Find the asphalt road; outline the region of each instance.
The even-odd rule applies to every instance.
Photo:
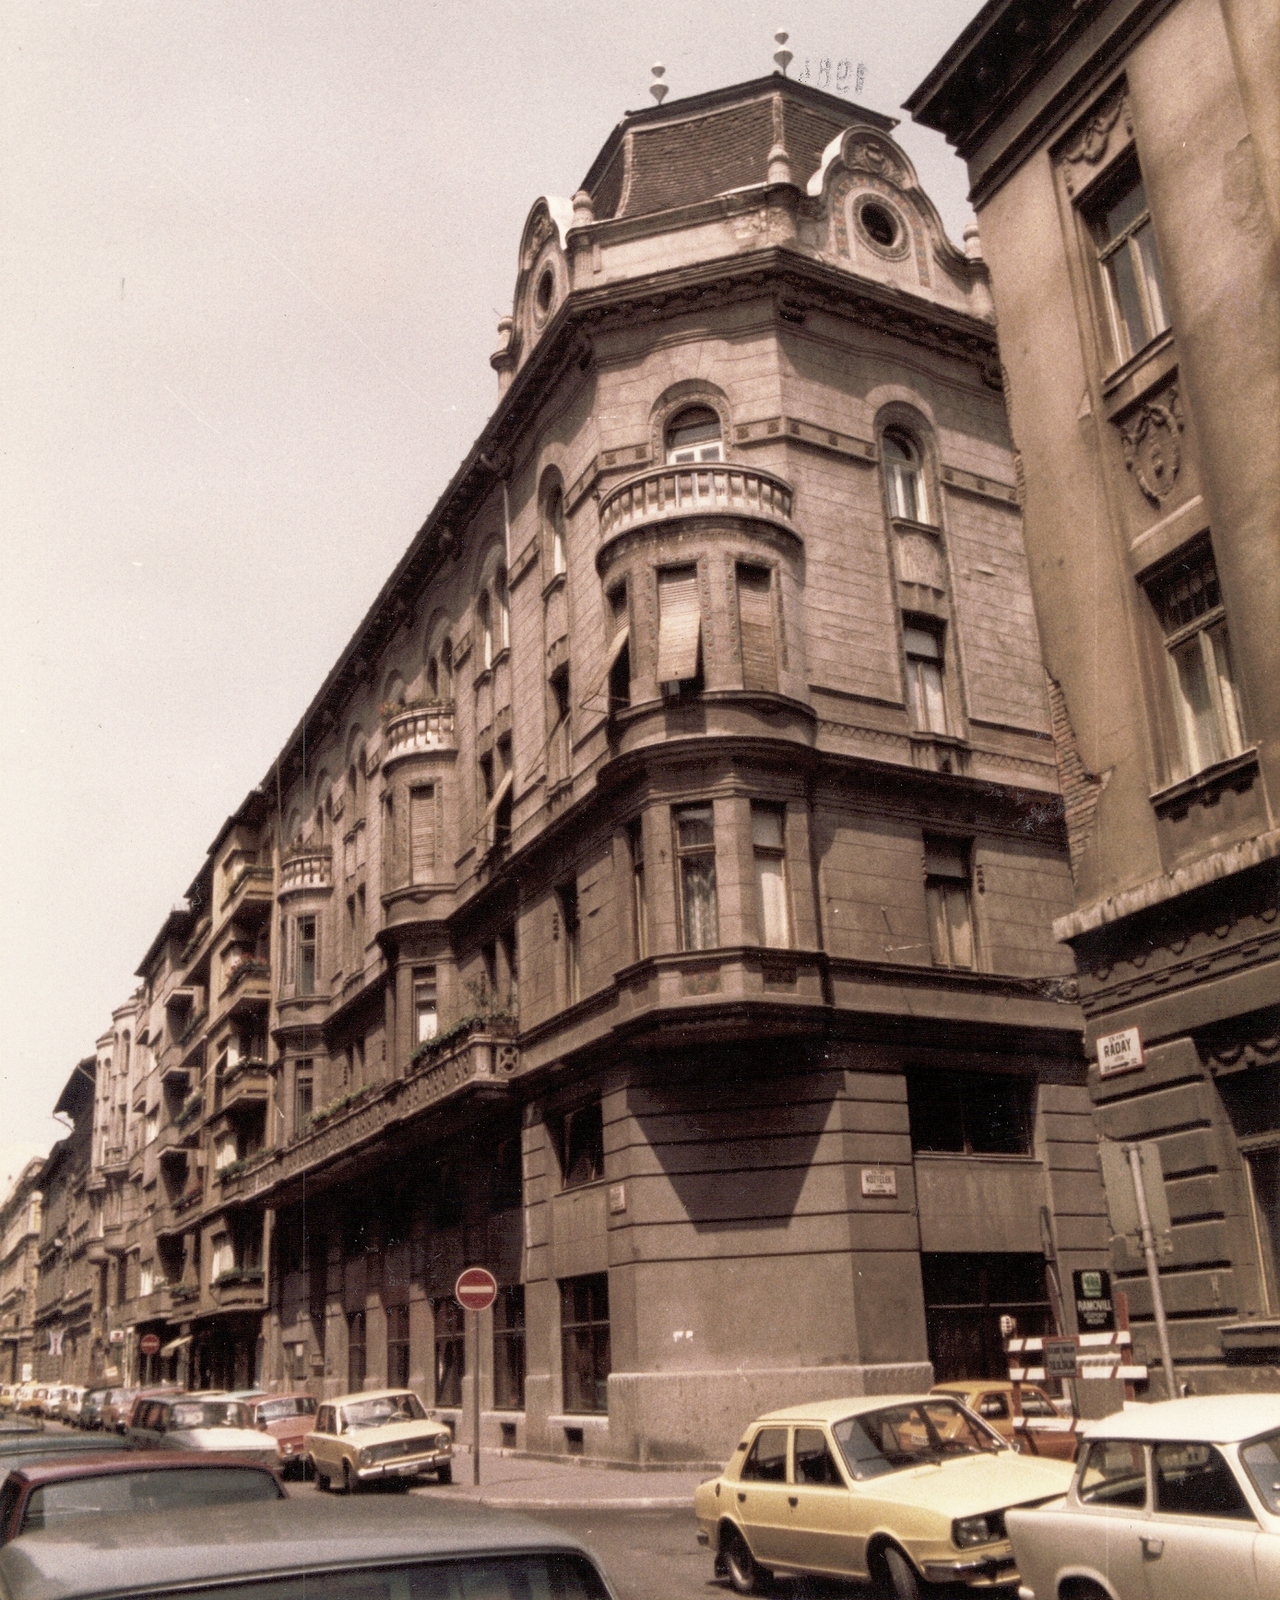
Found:
[[[732,1594],[726,1582],[712,1578],[712,1556],[696,1543],[694,1520],[690,1511],[593,1511],[567,1510],[538,1511],[535,1516],[580,1540],[597,1556],[621,1600],[719,1600]]]

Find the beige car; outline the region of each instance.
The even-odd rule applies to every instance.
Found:
[[[409,1390],[381,1390],[348,1394],[320,1404],[314,1430],[305,1436],[304,1447],[320,1490],[339,1485],[348,1494],[364,1483],[387,1480],[409,1487],[415,1478],[431,1473],[443,1485],[452,1482],[452,1436],[448,1428],[429,1414],[416,1394]]]
[[[919,1395],[862,1397],[800,1405],[762,1417],[748,1428],[721,1477],[700,1485],[694,1496],[699,1541],[715,1550],[717,1568],[739,1593],[757,1592],[776,1574],[871,1579],[896,1600],[915,1600],[931,1582],[985,1589],[1017,1583],[1018,1575],[1003,1521],[1006,1509],[1062,1497],[1072,1476],[1068,1463],[1021,1456],[950,1396]]]

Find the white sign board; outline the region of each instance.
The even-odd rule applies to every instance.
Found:
[[[1101,1036],[1097,1042],[1097,1058],[1100,1077],[1107,1077],[1140,1069],[1145,1065],[1145,1061],[1139,1028],[1131,1027],[1121,1031]]]
[[[1044,1370],[1047,1378],[1068,1379],[1077,1376],[1078,1350],[1075,1338],[1053,1338],[1046,1337],[1043,1341]]]
[[[897,1196],[896,1169],[891,1167],[863,1167],[861,1171],[861,1192],[864,1197],[888,1197],[893,1198]]]

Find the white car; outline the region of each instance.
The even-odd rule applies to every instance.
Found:
[[[364,1483],[380,1480],[392,1482],[406,1488],[418,1477],[431,1473],[441,1485],[452,1482],[452,1434],[446,1425],[425,1409],[417,1394],[408,1389],[353,1392],[320,1404],[313,1431],[305,1436],[304,1446],[321,1490],[339,1486],[348,1494]]]
[[[214,1452],[280,1469],[282,1463],[277,1439],[254,1428],[249,1409],[239,1401],[183,1394],[161,1398],[140,1397],[135,1403],[126,1433],[135,1446],[168,1450]]]
[[[1019,1600],[1275,1600],[1280,1596],[1280,1394],[1253,1393],[1130,1405],[1103,1421],[1084,1424],[1075,1474],[1066,1497],[1036,1508],[1010,1509],[1005,1520],[1021,1579]]]

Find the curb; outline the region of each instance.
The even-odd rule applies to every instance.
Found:
[[[548,1511],[559,1510],[579,1512],[596,1510],[613,1512],[630,1510],[693,1511],[692,1495],[679,1497],[581,1498],[482,1497],[476,1502],[494,1509],[529,1511]]]

